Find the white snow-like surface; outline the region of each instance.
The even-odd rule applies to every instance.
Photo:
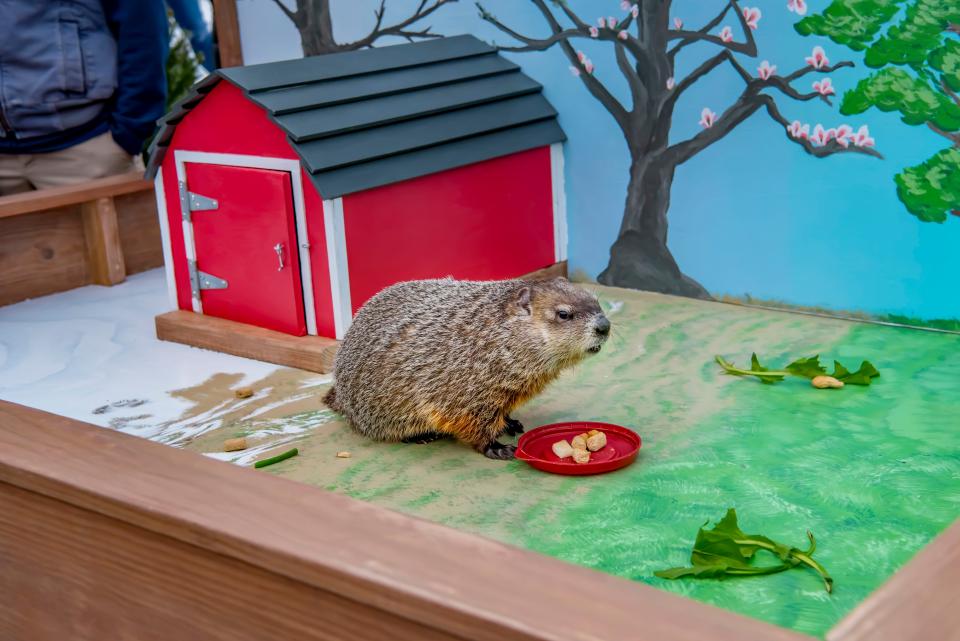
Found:
[[[169,391],[196,386],[216,373],[242,374],[245,382],[257,380],[278,368],[274,365],[158,340],[155,335],[154,316],[169,310],[162,268],[129,277],[125,283],[111,287],[89,286],[0,308],[0,398],[107,427],[111,419],[143,416],[143,421],[134,421],[123,430],[151,438],[162,437],[148,427],[177,419],[189,404],[170,396]],[[93,414],[95,408],[132,399],[146,402],[127,407],[113,407],[103,414]]]

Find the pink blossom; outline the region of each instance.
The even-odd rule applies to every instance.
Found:
[[[631,14],[634,19],[638,18],[639,14],[639,8],[635,3],[631,9]]]
[[[733,33],[731,27],[725,25],[721,30],[719,34],[720,39],[725,43],[733,41]]]
[[[872,147],[875,145],[875,141],[869,134],[868,125],[862,125],[853,137],[853,143],[858,147]]]
[[[613,29],[617,26],[618,22],[613,16],[607,18],[609,29]]]
[[[834,88],[832,85],[832,81],[829,77],[819,81],[815,81],[812,85],[814,90],[818,92],[821,96],[826,96],[835,94]]]
[[[676,30],[681,30],[683,26],[683,20],[678,17],[674,17],[673,19],[673,23]]]
[[[629,11],[631,6],[631,2],[628,0],[622,0],[620,4],[621,9],[624,11]]]
[[[598,18],[598,23],[600,28],[604,28],[607,26],[606,19],[602,17]]]
[[[573,76],[578,77],[579,77],[581,73],[579,69],[573,66],[570,66],[569,69]]]
[[[825,145],[830,139],[828,131],[824,129],[822,125],[818,123],[815,127],[813,134],[810,138],[811,142],[817,145]]]
[[[777,69],[776,65],[770,65],[768,60],[763,60],[761,64],[757,69],[759,77],[763,80],[767,80],[775,73]]]
[[[809,139],[809,131],[810,127],[809,124],[801,124],[799,120],[794,120],[787,128],[789,133],[793,138],[802,139]]]
[[[762,15],[761,10],[758,8],[743,7],[742,13],[746,23],[752,31],[758,29],[758,23]]]
[[[617,37],[621,40],[627,40],[629,35],[627,31],[623,30],[618,33]]]
[[[826,55],[824,49],[820,46],[815,46],[812,51],[811,55],[805,59],[805,62],[816,69],[823,69],[829,65],[829,60]]]
[[[587,73],[590,74],[594,71],[594,66],[592,62],[582,51],[577,51],[577,57],[580,64]],[[579,69],[577,72],[573,75],[579,75]]]
[[[847,149],[850,141],[849,138],[853,133],[853,129],[849,125],[843,124],[836,128],[834,136],[838,144]]]
[[[807,13],[807,5],[805,0],[789,0],[787,4],[788,10],[802,16]]]
[[[698,124],[699,124],[706,129],[712,127],[716,120],[716,113],[706,106],[701,113],[701,118]]]
[[[668,90],[672,90],[675,86],[675,82],[674,77],[673,78],[672,76],[667,79],[666,83],[666,87]]]
[[[590,27],[589,32],[591,37],[593,38],[597,38],[599,34],[599,31],[597,27]]]

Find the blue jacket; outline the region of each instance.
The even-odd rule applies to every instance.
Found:
[[[133,155],[139,153],[165,109],[166,82],[165,67],[169,36],[164,0],[0,0],[0,153],[40,153],[66,148],[108,131],[122,148]]]

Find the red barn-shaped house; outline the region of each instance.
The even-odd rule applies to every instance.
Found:
[[[500,279],[520,276],[565,260],[566,234],[561,142],[565,137],[540,86],[484,42],[469,35],[402,45],[221,70],[202,81],[162,120],[147,172],[156,183],[170,297],[174,308],[297,336],[343,337],[357,308],[379,291],[397,281],[450,276],[460,279]]]

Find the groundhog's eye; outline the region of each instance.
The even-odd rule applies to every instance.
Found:
[[[562,310],[557,310],[556,314],[558,319],[563,320],[568,320],[572,315],[570,311],[561,309]]]

